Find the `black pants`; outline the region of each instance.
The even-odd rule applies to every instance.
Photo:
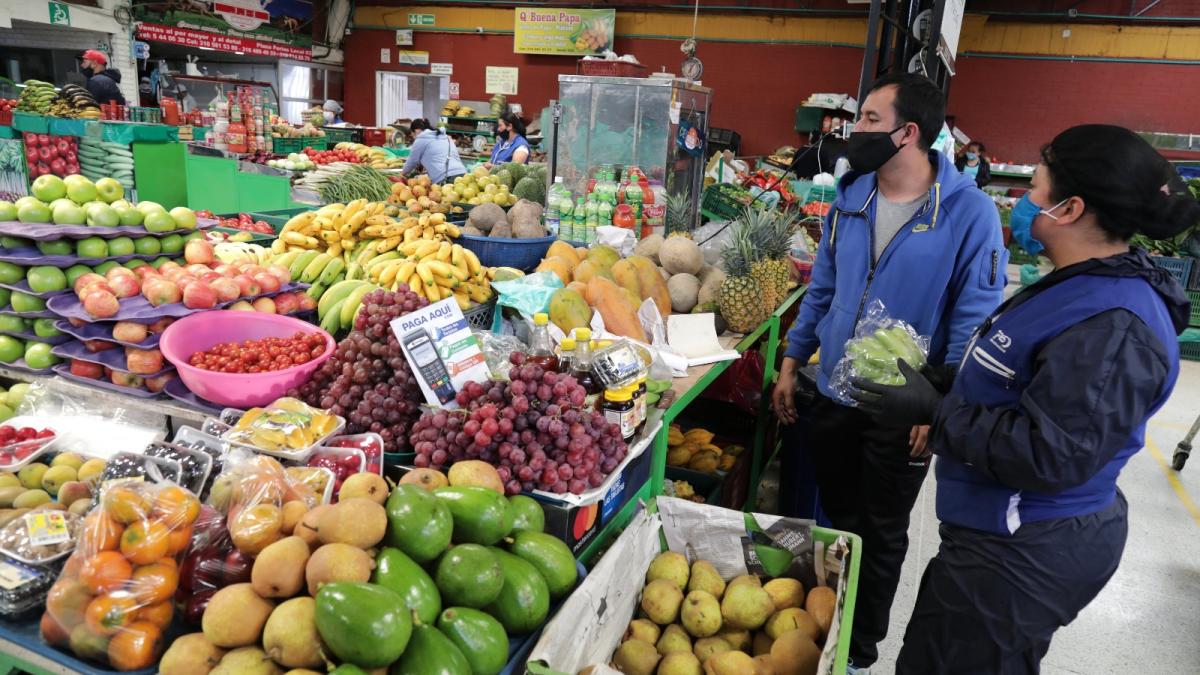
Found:
[[[1056,629],[1069,623],[1102,589],[1117,569],[1127,537],[1127,504],[1119,491],[1115,502],[1106,510],[1088,515],[1023,525],[1010,537],[942,524],[940,551],[926,569],[897,664],[897,675],[944,675],[964,673],[975,675],[1021,675],[1037,673]]]
[[[909,458],[909,434],[912,429],[881,425],[856,409],[840,405],[821,395],[816,401],[810,415],[809,442],[814,449],[817,481],[820,491],[821,507],[835,528],[858,534],[863,542],[862,563],[854,613],[850,656],[856,667],[870,666],[878,658],[877,644],[886,637],[892,604],[908,545],[909,515],[929,467],[928,459],[917,460]]]

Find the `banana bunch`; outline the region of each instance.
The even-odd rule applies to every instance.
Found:
[[[221,263],[248,262],[259,265],[267,265],[272,256],[271,250],[259,245],[250,243],[225,241],[214,245],[214,255]]]
[[[291,251],[269,259],[266,264],[288,267],[291,281],[310,284],[306,292],[312,299],[320,299],[326,290],[346,278],[347,265],[343,257],[331,255],[327,252],[309,251]]]
[[[458,244],[442,241],[422,239],[401,244],[397,249],[369,257],[364,261],[355,261],[352,265],[361,265],[348,274],[347,279],[364,278],[390,290],[396,290],[405,283],[412,291],[433,302],[453,297],[463,311],[475,304],[489,301],[492,296],[490,281],[494,273],[492,268],[483,267],[474,253]]]
[[[381,147],[369,146],[352,142],[340,142],[334,145],[334,149],[341,150],[352,150],[363,164],[378,169],[404,168],[405,160],[391,155]]]
[[[333,285],[321,295],[318,304],[318,320],[321,328],[331,333],[347,332],[353,329],[353,323],[364,298],[370,291],[378,290],[381,286],[359,279],[345,279]]]
[[[714,433],[702,428],[695,428],[685,432],[677,425],[672,424],[668,429],[668,451],[666,459],[668,465],[682,467],[708,474],[718,471],[730,471],[743,450],[742,446],[730,445],[724,449],[712,443]]]
[[[58,96],[53,84],[33,79],[25,80],[25,85],[20,95],[18,104],[15,109],[21,111],[47,115]]]
[[[367,202],[364,198],[345,204],[329,204],[318,210],[296,215],[285,224],[271,249],[277,253],[309,250],[324,251],[335,257],[340,256],[348,263],[368,248],[378,254],[394,250],[402,244],[423,241],[447,241],[460,236],[459,227],[445,220],[445,215],[425,213],[396,220],[390,214],[398,213],[397,208],[384,202]]]
[[[52,104],[47,114],[58,117],[99,120],[103,117],[99,106],[92,95],[85,88],[72,84],[67,84],[62,87],[61,92]]]

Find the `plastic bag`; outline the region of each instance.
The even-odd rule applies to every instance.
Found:
[[[489,369],[493,376],[506,379],[512,366],[509,356],[512,352],[524,352],[528,350],[527,345],[518,338],[508,335],[497,335],[490,332],[472,331],[479,343]]]
[[[70,649],[76,656],[122,671],[148,668],[157,663],[165,645],[164,634],[172,619],[178,582],[178,560],[188,544],[201,507],[199,500],[190,492],[176,484],[126,481],[105,485],[99,505],[85,516],[78,544],[49,593],[41,623],[42,637],[57,648]]]
[[[539,272],[508,281],[492,282],[492,286],[499,292],[498,306],[511,307],[530,317],[539,312],[547,312],[553,292],[564,287],[561,279],[554,272]]]
[[[904,358],[914,369],[919,370],[925,366],[929,347],[928,338],[921,336],[907,323],[888,316],[886,308],[881,301],[875,300],[868,306],[865,314],[859,321],[855,330],[855,336],[846,343],[844,355],[835,366],[828,386],[838,401],[848,406],[857,406],[856,402],[849,396],[854,378],[862,378],[884,385],[901,385],[905,381],[897,366],[897,359]]]
[[[346,424],[343,419],[324,410],[312,407],[295,398],[283,397],[264,407],[251,408],[234,421],[231,428],[222,435],[222,439],[233,443],[252,447],[267,453],[278,454],[288,457],[303,453],[339,431]]]

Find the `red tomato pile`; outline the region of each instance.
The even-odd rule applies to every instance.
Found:
[[[78,174],[80,169],[77,158],[77,142],[74,137],[46,135],[26,132],[23,138],[30,177],[35,178],[42,175],[53,174],[62,177],[73,174]]]
[[[12,122],[12,112],[19,102],[19,99],[0,99],[0,126],[11,126]]]
[[[316,164],[321,165],[336,162],[340,162],[361,163],[361,160],[356,153],[352,150],[345,149],[341,150],[318,150],[311,148],[304,148],[303,153],[309,157]]]
[[[281,370],[305,363],[322,355],[327,347],[323,334],[297,331],[293,336],[284,338],[264,338],[256,340],[247,340],[240,343],[221,343],[206,351],[193,353],[189,359],[189,364],[195,367],[216,372],[233,373],[261,373]]]
[[[274,230],[271,225],[262,220],[255,221],[248,213],[239,213],[236,218],[232,217],[226,218],[214,215],[209,211],[197,211],[196,215],[200,217],[213,219],[218,221],[217,226],[221,227],[238,229],[258,233],[271,235],[275,234]]]

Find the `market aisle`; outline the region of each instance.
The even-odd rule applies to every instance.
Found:
[[[1176,492],[1163,469],[1200,409],[1200,363],[1184,361],[1179,383],[1171,400],[1150,423],[1147,448],[1133,457],[1123,472],[1119,483],[1129,502],[1129,537],[1120,569],[1104,590],[1069,627],[1059,631],[1042,665],[1045,675],[1104,675],[1110,673],[1154,672],[1164,675],[1200,673],[1200,654],[1195,649],[1196,636],[1200,634],[1200,455],[1194,456],[1178,477],[1183,496]],[[892,612],[892,627],[888,638],[880,647],[880,659],[871,671],[879,675],[892,672],[923,570],[939,545],[931,474],[915,506],[909,531],[910,550]]]

